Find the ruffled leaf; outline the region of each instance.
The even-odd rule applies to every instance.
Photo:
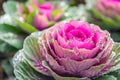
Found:
[[[120,43],[115,43],[113,48],[113,52],[115,55],[114,60],[116,64],[115,63],[115,67],[114,65],[111,69],[112,72],[120,69]]]
[[[24,52],[25,51],[21,50],[14,56],[13,62],[14,66],[14,72],[17,80],[55,80],[53,78],[46,76],[38,72],[31,67],[27,61],[24,56]]]
[[[39,80],[39,78],[41,78],[40,80],[54,80],[53,78],[45,76],[47,77],[44,79],[43,78],[42,74],[43,76],[43,74],[48,75],[48,74],[42,71],[37,67],[35,65],[37,64],[34,62],[38,61],[38,63],[41,63],[41,61],[43,62],[42,65],[45,65],[46,68],[48,68],[56,80],[91,80],[87,78],[81,79],[82,78],[68,77],[62,77],[53,72],[47,65],[49,65],[45,62],[47,61],[42,60],[42,58],[40,54],[40,47],[38,43],[38,39],[42,34],[41,32],[37,32],[32,34],[28,37],[27,38],[26,40],[25,40],[23,49],[16,54],[13,60],[14,68],[15,69],[14,72],[16,76],[17,79],[23,80],[27,79],[32,80],[36,79],[34,80]]]
[[[119,43],[115,43],[113,48],[113,52],[115,56],[113,59],[115,62],[117,64],[110,69],[110,73],[108,73],[104,75],[94,79],[97,80],[120,80],[120,44]]]
[[[26,38],[23,46],[24,55],[26,59],[32,68],[33,68],[37,71],[43,74],[50,76],[50,72],[49,71],[45,66],[43,63],[44,63],[43,57],[41,53],[41,49],[39,48],[41,48],[39,44],[38,45],[38,40],[41,36],[43,32],[37,32],[30,35],[30,36]]]
[[[52,76],[56,79],[54,80],[92,80],[89,78],[83,78],[71,77],[63,77],[57,74],[51,70],[51,72]]]

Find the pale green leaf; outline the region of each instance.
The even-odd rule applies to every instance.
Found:
[[[115,43],[113,48],[111,58],[112,56],[112,62],[113,60],[116,64],[105,74],[99,77],[91,79],[94,80],[120,80],[120,43]]]
[[[48,75],[49,75],[49,73],[41,71],[39,68],[34,66],[35,65],[36,65],[35,61],[39,62],[40,63],[44,61],[45,60],[42,60],[40,49],[40,44],[38,44],[38,41],[41,36],[43,32],[35,32],[37,33],[32,33],[30,36],[25,39],[24,46],[23,45],[24,54],[26,58],[26,59],[31,66],[37,71],[43,74]],[[33,61],[33,59],[34,59],[34,60]]]
[[[8,1],[3,4],[3,6],[4,12],[8,14],[13,15],[16,13],[17,13],[18,8],[16,7],[18,7],[18,3],[16,1],[10,0],[12,1]]]
[[[12,59],[5,59],[7,60],[3,60],[1,63],[3,69],[7,75],[8,76],[12,76],[13,74],[13,66],[11,62],[12,62]]]
[[[17,51],[17,49],[21,49],[22,47],[23,42],[24,38],[24,36],[27,34],[17,28],[13,26],[6,24],[0,24],[0,35],[1,33],[0,38],[0,52],[7,53],[11,52],[9,53]]]
[[[113,48],[113,52],[115,55],[114,60],[116,64],[116,65],[111,68],[111,70],[112,72],[120,69],[120,43],[115,43]]]
[[[24,56],[24,54],[23,50],[21,50],[17,53],[16,54],[14,57],[13,61],[14,67],[14,71],[16,78],[16,79],[21,80],[55,80],[53,78],[46,76],[38,72],[31,67],[27,61]]]

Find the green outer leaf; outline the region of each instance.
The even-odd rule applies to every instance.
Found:
[[[89,9],[94,8],[94,7],[98,0],[85,0],[87,8]]]
[[[111,68],[109,73],[106,74],[95,79],[96,80],[120,80],[120,43],[115,43],[113,49],[113,53],[115,54],[115,58],[114,56],[113,61],[117,62],[116,63],[116,65],[115,65]]]
[[[112,75],[105,75],[103,76],[102,76],[94,80],[117,80],[117,78]]]
[[[117,16],[115,21],[118,21],[118,24],[120,20],[120,16]]]
[[[3,4],[3,6],[4,12],[8,14],[13,15],[16,13],[17,13],[18,8],[17,10],[18,3],[15,1],[11,1],[13,0],[9,1],[8,1]]]
[[[3,34],[0,36],[0,40],[1,40],[16,48],[19,49],[23,48],[22,47],[23,41],[23,39],[18,37],[17,35],[10,33],[5,33],[7,34]]]
[[[15,52],[19,49],[16,49],[16,48],[12,46],[7,43],[5,43],[5,42],[0,40],[0,52],[4,53],[5,56],[7,53],[11,54],[9,53]]]
[[[14,26],[7,24],[0,24],[0,34],[3,33],[12,33],[20,35],[26,35],[24,36],[28,35],[20,29]]]
[[[120,80],[120,69],[109,73],[108,75],[112,75],[116,77],[118,79],[116,80]]]
[[[11,15],[7,14],[3,14],[5,15],[1,15],[0,18],[0,24],[7,24],[15,26],[17,26],[17,25],[14,21]]]
[[[114,41],[120,42],[120,32],[109,32],[111,33],[111,37],[115,40]]]
[[[41,36],[43,32],[35,32],[37,33],[32,33],[30,36],[25,39],[23,47],[24,53],[24,55],[26,59],[31,66],[32,67],[37,71],[43,74],[50,76],[51,75],[47,72],[45,72],[41,71],[38,67],[35,67],[36,64],[35,61],[37,61],[37,63],[41,63],[42,62],[43,64],[44,59],[43,61],[41,56],[40,49],[40,45],[38,44],[38,40]]]
[[[12,59],[6,59],[2,61],[2,67],[5,72],[7,75],[8,76],[12,76],[13,74],[13,66],[11,62],[12,62]]]
[[[116,65],[111,68],[111,72],[115,71],[120,69],[120,43],[115,43],[113,49],[114,54],[115,53],[114,61],[116,62]]]
[[[70,77],[63,77],[58,75],[54,72],[51,70],[51,72],[52,76],[56,79],[54,80],[92,80],[89,78],[82,78]]]
[[[116,56],[114,58],[115,63],[116,61],[116,65],[111,68],[111,72],[109,73],[108,74],[108,75],[112,75],[116,77],[118,79],[116,80],[120,80],[120,43],[115,43],[114,47],[113,48],[113,52],[114,52]]]
[[[25,51],[21,50],[17,53],[16,54],[13,59],[14,68],[14,72],[17,79],[20,80],[55,80],[53,78],[43,75],[40,73],[39,73],[31,67],[27,61],[24,56],[24,52]]]
[[[17,51],[17,49],[21,49],[22,47],[24,37],[23,39],[23,37],[25,33],[22,32],[22,31],[15,27],[7,24],[0,24],[0,52],[6,53],[13,52]]]
[[[20,27],[22,29],[28,33],[30,33],[38,31],[35,27],[27,23],[19,21],[20,20],[16,20],[16,21]]]

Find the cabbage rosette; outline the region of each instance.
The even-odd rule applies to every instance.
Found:
[[[111,33],[112,39],[113,37],[115,41],[120,41],[119,34],[120,36],[120,22],[119,24],[120,20],[120,8],[119,10],[120,6],[120,0],[96,0],[96,2],[91,9],[89,9],[91,17],[89,21],[94,23],[98,25],[103,29],[106,29],[110,31]]]
[[[60,22],[55,25],[52,27],[45,30],[45,31],[33,33],[28,37],[25,39],[23,49],[18,52],[14,57],[13,61],[14,67],[14,71],[15,75],[18,80],[69,80],[115,80],[119,79],[120,59],[119,60],[120,54],[120,47],[119,43],[114,42],[110,36],[109,32],[105,30],[100,29],[99,26],[92,24],[86,23],[88,22],[79,21],[71,20],[73,21],[64,22]],[[114,75],[117,74],[119,75]]]

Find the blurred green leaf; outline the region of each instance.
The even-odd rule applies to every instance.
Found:
[[[18,4],[16,1],[12,0],[10,1],[6,1],[8,2],[3,3],[3,8],[5,13],[13,15],[17,12],[18,8],[17,10]]]
[[[5,56],[8,52],[9,53],[16,52],[17,50],[19,50],[5,42],[1,40],[0,41],[0,52],[4,53]]]
[[[38,0],[39,3],[44,4],[45,2],[45,0]]]
[[[20,35],[26,35],[24,36],[28,35],[20,29],[15,27],[16,26],[14,26],[7,24],[0,24],[0,34],[8,33],[12,33]]]
[[[64,19],[62,20],[74,20],[72,19],[76,20],[79,20],[86,21],[87,19],[86,9],[84,5],[80,5],[79,7],[72,7],[68,8],[66,12],[64,14]]]
[[[117,70],[113,72],[109,73],[109,75],[113,75],[118,79],[116,80],[120,80],[120,69],[118,70]]]
[[[21,0],[21,2],[27,2],[29,0]]]
[[[9,24],[10,25],[17,26],[17,25],[13,19],[11,15],[7,14],[3,14],[5,15],[0,16],[0,24]]]
[[[22,48],[23,40],[24,40],[24,36],[26,36],[26,33],[25,33],[19,29],[13,26],[6,24],[0,24],[0,52],[6,53],[13,52],[17,51],[17,50]]]
[[[85,0],[87,9],[95,8],[94,7],[94,6],[98,0]]]
[[[22,47],[23,41],[24,40],[17,35],[12,33],[4,33],[6,34],[1,34],[0,36],[0,40],[5,41],[3,42],[7,43],[12,46],[18,49],[21,49]]]
[[[117,20],[119,23],[120,19],[120,16],[117,16],[116,18],[116,22]]]
[[[20,30],[15,27],[6,24],[0,24],[0,33],[1,35],[0,35],[0,40],[5,42],[5,43],[9,44],[11,46],[15,47],[15,48],[19,49],[22,48],[22,44],[23,44],[23,37],[21,36],[25,34]],[[22,35],[21,35],[22,34]]]
[[[16,21],[20,27],[22,29],[28,33],[30,33],[38,31],[35,27],[27,23],[19,21],[20,20],[16,20]]]
[[[94,80],[117,80],[117,78],[112,75],[104,75],[100,77]]]
[[[34,17],[36,13],[34,10],[32,13],[31,11],[31,13],[27,15],[26,20],[27,23],[32,24],[32,23],[34,19]]]
[[[120,32],[116,32],[118,31],[114,32],[111,32],[111,37],[112,37],[114,41],[120,42]]]
[[[13,70],[12,59],[5,59],[7,60],[3,60],[2,63],[2,67],[5,72],[7,75],[8,76],[12,76],[13,74]]]
[[[55,10],[52,12],[52,16],[55,17],[60,14],[63,14],[63,11],[61,10]]]

